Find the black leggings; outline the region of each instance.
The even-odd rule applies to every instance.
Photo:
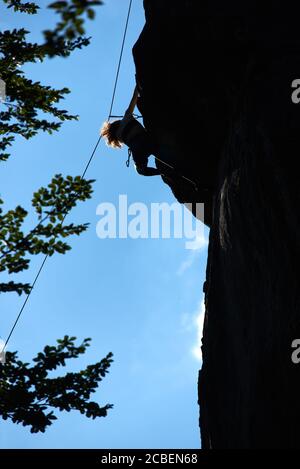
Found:
[[[129,141],[125,141],[125,143],[129,148],[131,150],[136,169],[139,174],[146,176],[153,176],[161,174],[159,170],[152,167],[148,167],[148,162],[149,156],[154,154],[154,148],[146,131],[142,132]]]

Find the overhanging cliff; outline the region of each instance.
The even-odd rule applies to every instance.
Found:
[[[292,341],[300,337],[299,290],[299,185],[295,165],[300,146],[300,106],[291,101],[291,83],[300,76],[300,36],[296,14],[291,15],[282,1],[274,1],[268,15],[263,15],[258,2],[214,2],[190,0],[145,0],[146,25],[133,51],[141,96],[139,102],[145,125],[159,148],[158,156],[174,163],[178,172],[196,181],[204,191],[197,190],[182,181],[170,184],[176,197],[182,202],[206,202],[206,218],[211,226],[206,288],[206,312],[203,343],[203,364],[199,381],[200,419],[203,448],[299,448],[300,432],[298,422],[300,415],[300,366],[291,362]]]

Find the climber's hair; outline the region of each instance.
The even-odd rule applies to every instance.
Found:
[[[121,148],[123,143],[117,136],[117,133],[120,126],[121,120],[116,120],[118,121],[110,122],[106,121],[103,125],[100,132],[102,137],[104,137],[106,141],[107,145],[113,148]]]

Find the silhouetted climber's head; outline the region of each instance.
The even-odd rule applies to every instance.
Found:
[[[123,144],[123,142],[120,138],[118,134],[120,129],[121,120],[116,120],[118,121],[110,122],[105,122],[102,127],[101,132],[102,137],[104,137],[107,143],[107,145],[113,148],[121,148]]]

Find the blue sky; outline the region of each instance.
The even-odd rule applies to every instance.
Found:
[[[68,218],[74,222],[91,223],[88,232],[71,240],[72,250],[64,256],[56,255],[49,259],[9,345],[9,350],[18,350],[21,359],[28,360],[46,345],[67,334],[83,338],[92,336],[92,344],[85,356],[74,362],[73,369],[79,369],[101,358],[111,351],[115,354],[110,373],[94,396],[101,404],[110,403],[114,405],[107,418],[93,421],[76,413],[60,414],[57,422],[43,435],[32,435],[27,428],[0,421],[0,448],[199,448],[197,382],[200,359],[193,349],[197,348],[204,276],[207,252],[206,243],[200,241],[198,251],[187,251],[184,239],[99,239],[96,234],[97,217],[96,208],[102,201],[117,204],[119,194],[127,194],[128,203],[174,202],[171,192],[158,178],[144,178],[125,166],[126,150],[114,152],[101,143],[86,177],[95,179],[93,199],[77,207]],[[128,2],[124,0],[108,0],[98,10],[97,19],[87,25],[88,35],[92,36],[92,45],[65,60],[58,59],[25,67],[27,72],[34,79],[58,88],[66,86],[73,90],[62,106],[81,117],[79,122],[66,123],[55,136],[40,135],[30,141],[18,140],[13,147],[13,154],[7,163],[2,163],[0,178],[1,195],[8,210],[19,204],[29,210],[32,193],[51,179],[57,173],[76,175],[81,173],[98,137],[100,127],[108,112]],[[114,110],[114,114],[122,114],[127,106],[134,84],[134,71],[131,49],[143,26],[144,16],[141,0],[134,0]],[[52,13],[43,8],[38,16],[31,17],[1,11],[0,28],[25,27],[32,32],[31,40],[39,40],[40,31],[49,27],[54,20]],[[0,338],[5,339],[23,300],[16,295],[7,293],[0,298],[1,320]],[[35,258],[29,271],[19,276],[20,280],[31,282],[42,259]],[[36,220],[33,216],[28,218],[27,227],[33,226]],[[40,1],[42,7],[49,2]],[[167,115],[167,108],[160,111]]]

